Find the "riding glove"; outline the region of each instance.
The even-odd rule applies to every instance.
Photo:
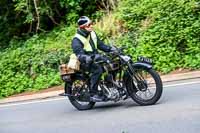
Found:
[[[91,56],[85,56],[85,60],[86,64],[91,64],[92,63],[92,59]]]
[[[95,54],[94,59],[94,61],[102,61],[106,62],[108,59],[104,56],[99,54]]]
[[[113,46],[111,46],[110,52],[117,52],[117,48]]]

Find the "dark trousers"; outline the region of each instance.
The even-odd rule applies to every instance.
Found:
[[[98,89],[98,82],[100,78],[102,73],[103,73],[103,69],[102,66],[101,66],[97,64],[91,63],[93,64],[87,65],[83,65],[84,70],[89,71],[91,73],[90,82],[90,93],[93,94],[97,93]]]

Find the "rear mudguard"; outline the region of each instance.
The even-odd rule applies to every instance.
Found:
[[[89,77],[90,76],[84,73],[78,72],[70,75],[71,76],[70,80],[66,81],[65,80],[65,85],[64,89],[65,93],[71,95],[70,92],[71,94],[72,83],[73,85],[74,80],[87,80]]]

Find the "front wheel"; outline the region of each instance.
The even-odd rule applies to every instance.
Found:
[[[87,110],[93,108],[93,107],[95,104],[95,102],[89,101],[88,98],[89,90],[88,85],[84,82],[86,81],[82,80],[78,79],[80,80],[74,80],[73,83],[65,83],[65,88],[68,94],[69,94],[68,98],[71,103],[76,109],[81,110]]]
[[[163,88],[162,82],[160,77],[158,73],[155,70],[151,69],[137,68],[136,70],[135,68],[135,73],[127,79],[127,90],[130,96],[134,101],[140,105],[152,105],[156,103],[160,98],[162,94]]]

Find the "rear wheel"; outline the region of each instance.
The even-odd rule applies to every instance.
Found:
[[[65,83],[65,89],[66,89],[68,94],[71,94],[68,97],[69,100],[74,107],[79,110],[87,110],[93,108],[93,107],[95,104],[96,103],[88,100],[90,99],[89,92],[89,87],[84,80],[80,80],[80,79],[78,80],[74,80],[73,83],[69,84],[71,83]]]
[[[157,72],[152,69],[147,69],[139,68],[141,69],[136,69],[135,72],[134,76],[129,76],[128,80],[127,81],[127,90],[131,98],[137,103],[141,105],[152,105],[156,103],[160,98],[162,94],[163,88],[161,79]]]

